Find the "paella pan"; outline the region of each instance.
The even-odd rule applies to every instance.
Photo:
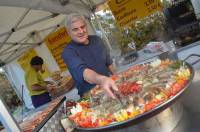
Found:
[[[119,97],[120,101],[112,99],[104,93],[100,86],[97,86],[90,91],[85,98],[78,102],[72,103],[70,108],[68,117],[73,123],[78,130],[85,130],[90,131],[99,130],[110,129],[130,124],[136,124],[153,116],[159,113],[170,106],[173,102],[177,100],[180,96],[187,88],[190,84],[194,76],[194,71],[192,67],[187,63],[183,61],[159,60],[155,61],[147,64],[137,65],[129,68],[129,69],[111,77],[114,80],[118,87],[118,90],[113,92]]]

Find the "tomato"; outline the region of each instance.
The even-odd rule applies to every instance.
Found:
[[[154,103],[149,103],[145,105],[145,111],[148,111],[155,107]]]
[[[182,79],[178,79],[180,80],[177,80],[177,82],[180,86],[184,87],[187,83],[187,80]]]
[[[179,80],[173,84],[171,90],[172,95],[174,95],[180,91],[187,83],[187,81],[185,80]]]
[[[130,94],[139,92],[141,88],[140,85],[135,82],[131,83],[125,82],[127,83],[123,83],[120,87],[119,85],[119,91],[124,95],[129,95]]]
[[[83,101],[79,103],[83,108],[89,108],[89,102],[85,102]]]
[[[118,77],[117,75],[113,75],[112,77],[111,75],[111,79],[114,81],[115,81],[119,78]]]
[[[66,107],[69,107],[76,106],[76,103],[75,102],[67,101],[66,103]]]
[[[139,92],[140,88],[138,84],[136,83],[132,83],[134,84],[131,84],[130,88],[130,92]]]
[[[108,114],[108,117],[112,117],[114,115],[112,114]]]
[[[171,91],[170,90],[167,90],[163,91],[164,93],[167,97],[168,99],[171,95]]]
[[[78,120],[78,124],[82,127],[87,127],[85,128],[89,127],[92,127],[91,122],[90,122],[86,120],[85,120],[81,119],[83,120]]]
[[[96,122],[92,122],[92,119],[89,117],[85,118],[80,118],[77,122],[78,125],[82,127],[89,128],[97,127],[98,125],[99,124],[95,121]]]
[[[148,111],[152,109],[161,103],[163,101],[159,100],[156,99],[152,101],[145,105],[145,111]]]

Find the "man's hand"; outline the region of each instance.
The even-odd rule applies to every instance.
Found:
[[[101,75],[90,69],[85,69],[83,74],[84,78],[84,80],[92,84],[96,84],[101,86],[109,95],[110,96],[114,99],[116,99],[116,97],[113,93],[113,90],[118,90],[118,89],[114,81],[108,77]]]
[[[114,81],[111,79],[105,76],[102,76],[100,81],[102,82],[99,84],[109,95],[110,96],[114,99],[116,99],[116,97],[113,93],[113,90],[118,91],[118,89]]]
[[[56,86],[54,85],[47,85],[47,91],[52,95],[56,94]]]

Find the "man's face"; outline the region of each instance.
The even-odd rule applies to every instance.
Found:
[[[32,66],[37,72],[42,71],[42,65],[34,65]]]
[[[76,42],[80,43],[87,44],[89,43],[88,38],[88,34],[87,27],[85,22],[81,20],[78,20],[76,21],[71,24],[71,28],[69,29],[69,33],[73,41],[74,40]]]

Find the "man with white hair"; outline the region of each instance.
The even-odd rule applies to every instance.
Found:
[[[116,98],[112,90],[117,90],[117,87],[113,80],[108,77],[109,75],[114,73],[113,64],[112,66],[112,61],[103,43],[103,42],[98,36],[94,35],[88,35],[87,26],[85,18],[81,15],[76,13],[72,13],[74,14],[69,15],[66,22],[67,31],[71,38],[72,39],[70,43],[66,46],[64,50],[63,49],[62,57],[64,61],[67,65],[72,76],[75,81],[78,91],[79,95],[81,96],[96,85],[100,85],[112,98]]]

